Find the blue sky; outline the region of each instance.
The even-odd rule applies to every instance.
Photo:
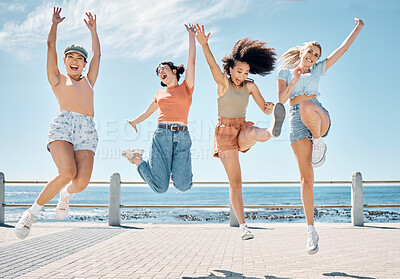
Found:
[[[217,62],[221,65],[221,58],[229,53],[237,40],[246,37],[267,42],[280,55],[289,48],[314,39],[322,44],[322,58],[326,57],[340,45],[354,27],[354,17],[360,17],[366,24],[350,50],[327,72],[320,82],[321,101],[329,111],[332,119],[332,128],[326,141],[328,148],[326,164],[315,170],[315,180],[350,180],[352,172],[361,171],[365,180],[399,179],[400,163],[399,133],[400,110],[400,92],[398,88],[400,31],[397,18],[400,11],[400,1],[235,1],[230,0],[212,1],[116,1],[96,0],[50,1],[0,1],[0,75],[1,83],[0,136],[0,171],[4,172],[7,180],[49,180],[58,172],[46,148],[48,128],[59,108],[46,77],[46,41],[54,5],[62,7],[65,21],[59,25],[57,46],[60,70],[64,72],[61,53],[67,44],[76,43],[83,45],[90,51],[90,34],[83,21],[85,10],[97,14],[98,32],[102,47],[102,57],[99,76],[95,88],[95,117],[100,139],[92,180],[108,180],[112,172],[120,172],[123,181],[142,181],[135,169],[120,154],[124,148],[145,148],[147,152],[157,120],[157,112],[139,126],[139,135],[126,125],[126,119],[132,119],[145,109],[160,86],[154,69],[160,61],[171,60],[178,64],[186,64],[188,41],[184,23],[197,21],[212,33],[209,43]],[[220,161],[212,156],[213,130],[217,120],[216,87],[200,47],[198,45],[196,63],[196,81],[189,121],[193,144],[193,172],[195,181],[226,181],[226,175]],[[240,156],[243,181],[299,180],[297,165],[289,141],[288,123],[286,119],[281,137],[256,145],[247,153]],[[267,77],[253,76],[265,99],[277,103],[276,70]],[[269,126],[271,118],[263,114],[251,99],[246,118],[263,127]]]

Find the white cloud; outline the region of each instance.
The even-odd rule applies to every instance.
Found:
[[[134,1],[86,0],[71,0],[56,4],[63,8],[61,15],[67,18],[59,25],[57,46],[63,47],[71,43],[77,43],[85,46],[90,50],[90,34],[83,21],[85,17],[84,12],[88,11],[97,14],[98,30],[102,48],[103,57],[129,57],[139,59],[145,59],[156,56],[178,56],[187,50],[187,32],[183,24],[189,22],[198,22],[207,25],[208,29],[213,27],[212,23],[228,18],[233,18],[245,12],[247,6],[251,2],[238,0],[200,1],[168,0],[162,1],[156,0]],[[12,54],[24,59],[42,55],[50,26],[54,2],[44,1],[30,12],[20,24],[12,21],[6,22],[0,32],[0,51]]]
[[[7,10],[9,12],[21,12],[25,10],[25,4],[19,3],[10,3],[0,2],[0,9],[3,10]]]

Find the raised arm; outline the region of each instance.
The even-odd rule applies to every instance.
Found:
[[[158,109],[158,107],[157,103],[153,100],[152,100],[147,109],[134,119],[132,120],[127,120],[128,123],[134,128],[136,132],[138,131],[136,125],[140,123],[146,119],[153,113]]]
[[[96,28],[96,15],[93,16],[90,12],[86,13],[88,20],[84,19],[84,21],[91,33],[92,45],[92,57],[90,61],[88,70],[87,75],[87,77],[91,85],[94,86],[95,83],[98,75],[99,70],[100,58],[101,54],[100,49],[100,44]]]
[[[301,67],[297,67],[294,71],[293,74],[293,78],[289,84],[284,80],[280,79],[278,79],[278,87],[279,93],[278,98],[280,103],[284,104],[289,98],[292,92],[295,85],[301,77],[302,71]]]
[[[54,87],[60,82],[60,72],[58,68],[56,48],[56,42],[57,28],[58,24],[62,22],[66,17],[61,18],[60,13],[62,9],[54,6],[53,11],[52,24],[49,33],[47,43],[47,75],[49,83]]]
[[[254,100],[259,107],[264,113],[268,115],[272,113],[272,111],[274,104],[270,102],[266,102],[261,94],[259,89],[257,85],[253,82],[249,83],[247,83],[247,87],[249,91],[249,95],[250,93],[252,95]]]
[[[229,85],[229,82],[226,76],[221,70],[218,64],[217,64],[211,51],[208,44],[208,39],[211,33],[208,33],[208,35],[205,35],[204,26],[200,27],[198,23],[195,27],[196,37],[196,38],[202,47],[205,57],[212,73],[213,77],[215,81],[218,85],[220,87],[226,87],[226,89]]]
[[[339,48],[338,48],[333,52],[332,52],[326,60],[326,64],[325,71],[327,71],[332,65],[336,63],[336,62],[349,48],[356,38],[360,32],[364,25],[363,21],[359,18],[355,18],[355,22],[356,26],[346,39],[344,41]]]
[[[194,25],[190,23],[188,27],[185,23],[185,26],[188,32],[189,36],[189,49],[188,60],[186,68],[186,72],[185,79],[188,85],[189,89],[193,88],[195,80],[195,65],[196,51],[195,32]]]

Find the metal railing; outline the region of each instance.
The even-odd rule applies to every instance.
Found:
[[[110,197],[109,204],[71,204],[70,207],[85,208],[109,208],[109,226],[117,226],[121,225],[121,208],[194,208],[201,209],[230,208],[230,226],[239,226],[238,222],[231,206],[229,205],[121,205],[121,185],[148,185],[144,182],[129,182],[121,181],[119,173],[113,173],[110,178],[110,182],[102,181],[96,181],[90,182],[90,185],[110,185]],[[351,181],[315,181],[314,184],[319,185],[336,185],[351,184],[351,205],[328,205],[314,206],[318,209],[329,208],[351,208],[351,221],[354,226],[363,226],[364,222],[363,208],[393,207],[400,207],[400,204],[374,205],[363,205],[363,184],[400,184],[400,180],[393,180],[379,181],[375,180],[367,181],[363,181],[360,172],[353,173]],[[5,207],[30,207],[32,204],[5,204],[5,184],[46,184],[48,181],[23,181],[5,180],[4,173],[0,173],[0,225],[4,225],[5,219]],[[250,209],[299,209],[304,208],[300,205],[245,205],[244,207]],[[253,181],[251,182],[243,182],[242,185],[300,185],[299,181]],[[229,185],[229,182],[192,182],[196,185]],[[44,207],[56,207],[56,204],[48,204]]]

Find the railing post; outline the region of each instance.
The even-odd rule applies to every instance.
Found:
[[[110,178],[110,190],[109,211],[109,225],[112,226],[120,226],[121,221],[120,220],[120,215],[121,193],[121,183],[120,174],[118,173],[113,173]]]
[[[230,222],[230,227],[239,227],[239,223],[236,216],[232,206],[230,203],[230,214],[229,218]]]
[[[0,172],[0,226],[3,226],[5,222],[5,208],[3,204],[5,204],[5,177],[4,173]]]
[[[363,193],[362,176],[360,172],[354,172],[352,175],[351,201],[352,208],[351,209],[351,221],[353,226],[363,226],[364,222],[364,216]]]

